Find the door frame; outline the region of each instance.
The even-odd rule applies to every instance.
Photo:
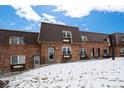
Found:
[[[95,57],[100,57],[101,52],[100,49],[101,48],[96,48],[96,52],[97,56]]]
[[[95,56],[95,49],[93,48],[91,48],[90,53],[90,58],[94,58]]]
[[[34,61],[33,60],[34,67],[40,66],[40,56],[38,55],[33,57]],[[36,62],[35,57],[38,57],[39,59],[39,64],[34,63]]]
[[[55,58],[55,48],[51,47],[49,47],[48,50],[48,59],[49,61],[53,61]],[[50,49],[53,49],[53,59],[50,59],[49,57]]]

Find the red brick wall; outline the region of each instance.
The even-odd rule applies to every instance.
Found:
[[[54,48],[55,50],[55,58],[54,56],[55,60],[53,60],[54,64],[56,62],[57,63],[62,62],[62,47],[65,47],[63,46],[67,47],[67,46],[72,48],[72,60],[77,60],[80,58],[77,56],[80,44],[72,44],[74,45],[70,44],[56,43],[42,43],[41,46],[41,57],[42,63],[48,63],[49,62],[48,59],[48,48]]]
[[[85,42],[87,43],[82,43],[81,46],[82,48],[86,48],[87,56],[89,59],[90,57],[90,52],[93,47],[95,49],[94,53],[95,51],[95,57],[96,55],[96,49],[99,48],[100,48],[101,53],[100,51],[100,57],[104,56],[103,55],[103,49],[108,48],[109,48],[108,44],[106,43],[93,43],[89,42],[91,43]]]
[[[101,58],[103,55],[103,50],[104,48],[108,48],[108,44],[106,43],[86,43],[78,44],[80,43],[75,44],[71,44],[57,43],[53,42],[55,43],[42,42],[41,45],[30,45],[14,46],[16,45],[12,46],[0,46],[0,69],[3,70],[10,70],[10,56],[13,55],[25,55],[26,57],[26,69],[29,69],[33,67],[33,56],[37,54],[39,54],[41,57],[41,62],[42,64],[47,63],[58,63],[63,62],[62,55],[62,47],[68,47],[66,46],[71,47],[72,51],[71,61],[75,61],[80,60],[80,48],[86,48],[87,52],[88,58],[90,58],[90,50],[93,48],[100,48],[101,52]],[[50,47],[55,49],[55,53],[54,60],[51,62],[48,61],[48,48],[50,48]]]
[[[49,62],[48,59],[48,48],[50,47],[55,49],[55,60],[53,60],[53,63],[58,62],[56,63],[64,61],[62,59],[62,47],[65,47],[63,46],[68,47],[66,46],[71,47],[72,51],[72,56],[71,61],[75,61],[80,60],[80,51],[79,53],[81,47],[82,48],[86,48],[87,52],[88,58],[90,58],[90,51],[92,48],[97,49],[95,48],[100,48],[101,54],[100,56],[102,57],[103,55],[103,49],[108,48],[109,48],[107,43],[86,43],[78,44],[80,43],[76,44],[70,44],[56,43],[51,43],[45,42],[43,43],[42,41],[41,48],[41,57],[42,63],[48,63]],[[95,53],[96,55],[96,50]]]
[[[26,69],[29,69],[33,67],[33,57],[35,54],[39,54],[40,56],[40,46],[38,45],[26,45],[18,46],[20,45],[14,46],[16,45],[12,46],[13,45],[9,46],[0,46],[0,69],[3,70],[10,70],[10,56],[15,55],[25,55],[26,59],[26,63],[25,66],[26,64]]]
[[[120,57],[121,56],[120,53],[120,48],[124,48],[124,46],[116,46],[114,47],[115,55],[116,57]],[[110,47],[110,53],[112,56],[112,47]]]

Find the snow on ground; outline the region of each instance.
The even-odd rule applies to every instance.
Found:
[[[105,87],[120,88],[118,87],[124,88],[124,58],[116,58],[115,62],[110,59],[98,60],[91,60],[83,62],[81,61],[77,62],[60,64],[52,65],[31,70],[21,74],[7,78],[3,78],[5,79],[9,79],[10,81],[8,87],[17,88],[40,88],[38,87],[47,88],[84,88],[88,87],[89,88],[94,88],[92,87],[98,88]]]

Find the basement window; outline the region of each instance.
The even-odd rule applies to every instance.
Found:
[[[12,65],[19,64],[25,64],[25,56],[21,55],[22,56],[18,56],[14,55],[15,56],[11,56],[10,61],[11,59],[11,63]]]
[[[71,48],[69,47],[63,47],[62,50],[63,55],[70,55],[71,53]]]
[[[11,36],[9,42],[10,44],[15,45],[24,45],[24,37],[21,37]]]

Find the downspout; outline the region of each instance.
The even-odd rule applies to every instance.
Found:
[[[116,44],[118,45],[117,33],[116,34]]]

